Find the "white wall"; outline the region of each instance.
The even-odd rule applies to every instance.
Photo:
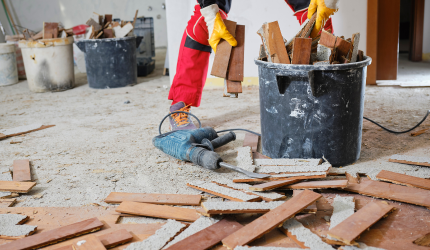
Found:
[[[235,0],[228,18],[246,26],[245,65],[244,77],[258,77],[258,71],[254,62],[254,58],[258,56],[258,51],[261,43],[261,39],[256,33],[264,22],[278,21],[280,25],[283,36],[288,39],[295,35],[298,31],[300,26],[296,18],[291,10],[284,0]],[[194,7],[196,0],[167,0],[167,22],[170,75],[172,80],[176,70],[176,66],[181,38]],[[333,19],[335,33],[339,36],[351,37],[352,33],[361,32],[361,38],[360,49],[366,51],[367,0],[342,0],[340,3],[340,10],[335,15]],[[212,67],[213,57],[213,52],[210,61],[210,68]]]
[[[424,24],[424,30],[423,53],[426,54],[430,53],[430,0],[425,0],[425,5]]]
[[[43,29],[43,22],[61,22],[67,29],[80,24],[84,24],[91,17],[92,11],[102,15],[107,14],[113,14],[113,18],[120,18],[124,20],[133,20],[136,9],[140,10],[138,16],[154,17],[155,31],[155,46],[160,47],[167,46],[166,17],[166,11],[161,7],[165,0],[89,0],[13,0],[5,0],[9,7],[11,14],[18,25],[37,31]],[[0,6],[0,20],[4,27],[7,27],[8,33],[11,35],[9,26],[6,18],[3,14],[3,8]],[[152,7],[152,11],[147,10],[150,5]],[[157,19],[158,14],[161,18]]]

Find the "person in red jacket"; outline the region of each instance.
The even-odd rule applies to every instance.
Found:
[[[189,21],[181,41],[176,73],[169,94],[168,99],[173,101],[170,107],[170,112],[181,111],[190,112],[191,105],[199,108],[203,89],[207,76],[210,54],[212,50],[216,53],[217,46],[221,39],[225,40],[233,46],[237,46],[237,41],[227,30],[223,20],[227,18],[232,4],[232,0],[197,0],[198,4],[195,7],[194,14]],[[323,26],[325,30],[333,29],[330,16],[338,10],[338,0],[284,0],[292,9],[300,24],[305,22],[307,17],[309,20],[316,11],[317,13],[317,20],[314,29],[311,34],[311,38],[317,36]],[[184,113],[177,113],[170,116],[170,129],[174,130],[195,129],[196,127],[188,115]]]

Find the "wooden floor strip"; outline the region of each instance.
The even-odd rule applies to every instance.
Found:
[[[347,187],[344,190],[378,198],[404,202],[407,203],[426,207],[430,207],[430,191],[428,190],[414,188],[400,185],[392,184],[384,182],[376,181],[369,180],[365,178],[362,178],[359,184],[349,183]]]
[[[27,159],[25,160],[14,160],[13,165],[13,181],[22,182],[27,181],[31,181],[30,165],[30,161]]]
[[[393,172],[385,170],[383,170],[375,177],[379,180],[381,180],[403,185],[430,190],[430,180],[422,178],[407,175]]]
[[[392,162],[407,164],[412,165],[425,166],[430,167],[430,158],[426,157],[420,157],[404,155],[394,155],[390,157],[389,161]]]
[[[0,140],[2,140],[6,138],[20,135],[36,131],[41,130],[55,126],[56,125],[39,125],[33,126],[35,125],[31,125],[27,126],[23,126],[11,129],[8,129],[0,130]]]
[[[167,205],[172,205],[193,206],[199,206],[201,201],[202,195],[194,195],[172,194],[156,194],[134,193],[112,192],[105,200],[106,203],[120,203],[126,201],[138,202],[154,204]]]
[[[97,237],[93,235],[90,235],[79,241],[78,242],[74,242],[72,246],[73,250],[104,250],[106,249],[104,245],[102,243]]]
[[[6,181],[0,181],[0,192],[11,192],[22,193],[26,193],[32,189],[36,184],[36,182],[26,182]]]
[[[287,201],[282,205],[272,210],[264,215],[253,221],[229,236],[222,240],[224,246],[230,249],[234,249],[237,246],[242,246],[247,244],[251,242],[269,232],[283,223],[313,203],[321,197],[321,195],[316,193],[309,190],[305,190],[305,191]]]
[[[201,207],[204,209],[206,214],[212,215],[219,214],[232,214],[255,213],[266,213],[275,208],[283,204],[285,201],[275,201],[271,202],[204,202]]]
[[[250,187],[249,189],[255,191],[266,191],[275,189],[281,187],[293,184],[300,181],[300,179],[291,178],[286,180],[275,181],[264,183]]]
[[[246,194],[245,192],[240,191],[225,187],[219,185],[211,182],[195,181],[196,182],[191,182],[187,184],[187,186],[218,196],[224,198],[234,201],[245,202],[249,202],[260,201],[262,200],[259,196]]]
[[[336,188],[343,188],[347,187],[349,181],[345,180],[330,180],[328,181],[314,181],[302,182],[295,184],[290,185],[285,187],[287,189],[317,189]]]
[[[364,231],[368,229],[374,224],[389,213],[395,209],[394,207],[389,205],[386,202],[376,201],[368,204],[364,207],[349,217],[333,228],[328,232],[328,235],[337,239],[349,245],[353,244],[355,239],[357,239]]]
[[[126,229],[123,229],[109,233],[103,235],[97,236],[98,240],[103,244],[105,248],[110,248],[124,244],[128,242],[132,241],[133,237]],[[53,249],[56,250],[74,250],[72,244],[68,245]]]
[[[71,238],[91,232],[93,232],[101,229],[104,224],[96,218],[86,220],[72,224],[48,231],[44,231],[15,241],[1,246],[1,250],[12,250],[31,249],[35,249],[52,244]]]
[[[195,209],[184,208],[167,206],[150,204],[145,203],[131,202],[126,201],[116,208],[115,212],[130,214],[134,215],[151,217],[167,219],[171,219],[183,221],[193,222],[199,218],[200,216]]]

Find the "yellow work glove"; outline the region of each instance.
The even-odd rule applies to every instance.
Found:
[[[230,33],[227,29],[219,12],[219,8],[217,4],[214,4],[201,9],[201,13],[204,18],[208,28],[209,33],[209,37],[208,41],[215,53],[218,45],[221,40],[222,39],[226,40],[232,47],[237,46],[237,41]]]
[[[314,13],[317,12],[317,16],[316,23],[313,30],[312,31],[311,36],[312,38],[316,37],[321,30],[324,26],[326,22],[330,17],[332,15],[336,12],[338,11],[338,0],[311,0],[311,2],[308,9],[308,19],[311,19]]]

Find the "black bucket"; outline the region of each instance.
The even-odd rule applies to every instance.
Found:
[[[115,88],[123,87],[130,85],[137,84],[136,50],[142,39],[142,37],[134,37],[131,37],[104,39],[87,39],[76,42],[76,44],[85,54],[86,69],[89,86],[96,89]]]
[[[307,65],[278,64],[255,60],[259,68],[260,107],[262,139],[262,153],[272,158],[320,158],[324,156],[334,166],[342,166],[354,163],[359,158],[361,149],[362,128],[367,67],[371,62],[371,57],[365,57],[364,61],[353,63],[321,66]]]

